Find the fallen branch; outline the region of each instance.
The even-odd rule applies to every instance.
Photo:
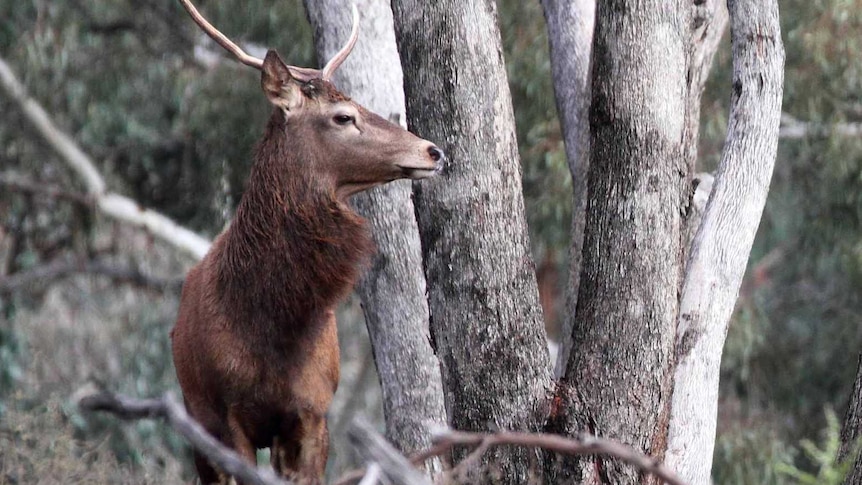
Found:
[[[0,56],[0,86],[11,99],[17,103],[26,118],[43,138],[79,177],[86,188],[87,192],[94,200],[95,207],[108,216],[128,224],[143,228],[155,236],[199,259],[203,258],[210,246],[210,241],[181,226],[171,219],[155,211],[141,207],[134,201],[121,195],[107,191],[106,183],[92,161],[79,147],[72,138],[55,126],[46,112],[35,100],[31,98],[3,58]]]
[[[35,283],[51,280],[74,274],[93,274],[107,277],[115,281],[126,283],[162,292],[180,292],[183,282],[183,278],[162,278],[145,275],[135,268],[124,268],[110,265],[100,261],[54,261],[45,265],[39,266],[24,272],[15,273],[0,280],[0,293],[15,291]]]
[[[452,470],[452,474],[460,474],[466,471],[462,465],[469,466],[475,463],[485,451],[494,446],[510,445],[542,449],[568,455],[594,455],[609,456],[636,467],[643,471],[654,475],[669,485],[687,485],[676,474],[657,460],[642,454],[624,444],[582,433],[576,438],[568,438],[558,435],[538,433],[507,432],[489,433],[462,432],[450,430],[437,434],[433,439],[433,446],[410,457],[410,462],[414,465],[418,465],[433,457],[443,455],[456,446],[473,446],[477,449]],[[365,475],[365,470],[356,470],[344,475],[333,485],[348,485],[361,479]]]
[[[191,443],[196,450],[205,456],[217,467],[244,483],[256,485],[287,485],[291,483],[276,477],[273,471],[266,469],[260,469],[248,463],[236,453],[221,444],[188,415],[183,406],[178,403],[169,391],[159,398],[138,400],[115,394],[104,392],[85,396],[79,400],[78,405],[84,411],[106,411],[126,420],[137,419],[165,419],[172,428]]]

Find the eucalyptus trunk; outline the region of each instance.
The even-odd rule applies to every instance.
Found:
[[[659,459],[663,458],[673,371],[678,289],[682,263],[680,202],[688,190],[683,138],[685,126],[690,13],[687,2],[634,1],[616,0],[597,3],[593,48],[590,117],[591,144],[586,215],[580,285],[572,337],[572,349],[560,389],[562,405],[551,424],[551,430],[572,435],[583,431],[620,441]],[[611,459],[597,456],[564,459],[553,468],[556,482],[572,480],[581,483],[641,483],[640,471]]]
[[[353,202],[359,213],[369,221],[377,250],[370,266],[358,286],[383,393],[383,403],[387,437],[404,453],[411,453],[430,446],[431,432],[446,422],[439,362],[430,344],[428,303],[425,298],[426,286],[422,268],[420,240],[411,197],[410,181],[397,181],[354,196]],[[386,118],[404,121],[405,112],[401,67],[395,42],[391,8],[386,0],[357,0],[357,5],[361,13],[360,36],[352,53],[334,76],[334,83],[344,92],[369,109]],[[352,18],[349,0],[306,0],[306,9],[314,30],[318,57],[327,60],[338,50],[350,33]],[[435,459],[428,462],[432,473],[440,470],[440,461]]]
[[[693,485],[709,484],[715,439],[720,363],[726,335],[746,266],[765,204],[777,151],[783,89],[784,50],[781,39],[777,0],[730,0],[728,6],[731,22],[733,65],[730,114],[722,159],[715,177],[711,195],[692,245],[680,298],[676,355],[677,362],[669,431],[667,464]]]
[[[492,0],[446,0],[435,2],[392,0],[396,34],[403,64],[409,126],[419,135],[437,143],[450,157],[443,175],[414,185],[415,202],[422,242],[431,318],[432,342],[441,361],[445,399],[451,425],[457,429],[480,431],[501,429],[535,431],[541,428],[551,381],[550,362],[546,348],[534,268],[529,249],[511,101],[505,72],[495,4]],[[538,451],[514,447],[496,447],[487,454],[489,476],[482,479],[502,483],[527,483],[539,462]],[[463,456],[463,450],[457,450],[456,461]]]
[[[555,375],[560,376],[564,374],[572,343],[571,338],[577,303],[580,280],[584,228],[586,216],[587,184],[590,142],[589,118],[590,96],[590,63],[595,17],[596,0],[543,0],[542,4],[548,31],[550,57],[556,102],[564,138],[567,159],[572,177],[573,195],[573,213],[571,233],[570,265],[566,295],[566,315],[562,318],[561,338]]]

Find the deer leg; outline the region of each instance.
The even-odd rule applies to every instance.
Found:
[[[186,399],[184,403],[189,415],[197,421],[211,435],[226,446],[231,444],[224,441],[229,437],[224,426],[224,419],[209,408],[205,406],[192,406],[190,402]],[[208,459],[203,455],[196,451],[193,454],[195,467],[202,485],[223,485],[229,483],[229,478],[212,465]]]
[[[328,453],[329,438],[325,414],[302,410],[299,414],[299,442],[298,471],[301,482],[317,484],[321,482],[324,474]]]

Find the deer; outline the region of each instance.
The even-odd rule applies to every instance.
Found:
[[[365,221],[348,206],[351,195],[397,179],[423,179],[439,174],[447,157],[438,146],[367,110],[336,89],[330,79],[352,50],[359,35],[358,10],[353,6],[353,27],[349,40],[321,70],[287,65],[273,49],[262,59],[251,56],[211,25],[189,0],[180,0],[196,25],[242,63],[260,70],[262,92],[274,108],[257,146],[245,189],[230,225],[215,240],[206,256],[188,272],[184,283],[176,323],[171,333],[172,353],[186,411],[214,437],[252,464],[256,464],[256,449],[270,448],[271,464],[277,475],[305,483],[320,483],[325,469],[329,443],[326,415],[338,383],[340,370],[335,310],[354,285],[374,249]],[[195,452],[194,463],[202,484],[224,483],[231,478],[210,464],[205,457]]]

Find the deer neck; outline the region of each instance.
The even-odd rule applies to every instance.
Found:
[[[259,146],[246,190],[231,226],[224,235],[223,254],[219,270],[219,285],[224,298],[241,307],[277,325],[299,326],[319,319],[352,289],[362,266],[372,251],[372,242],[363,219],[335,197],[335,191],[324,188],[316,176],[309,168],[315,166],[312,153],[297,138],[291,138],[283,126],[271,121],[266,134]]]

